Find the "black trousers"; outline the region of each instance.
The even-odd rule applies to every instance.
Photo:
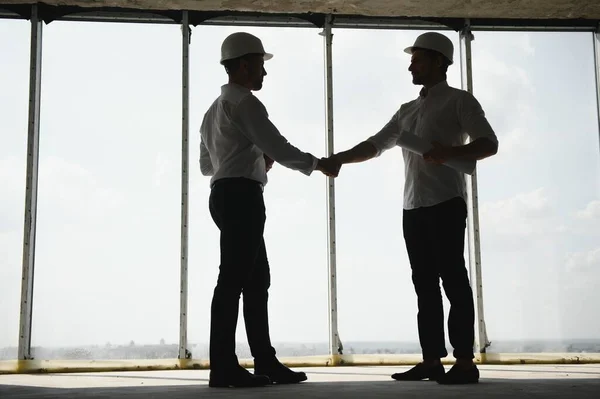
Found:
[[[276,355],[270,340],[268,316],[268,289],[270,285],[270,270],[263,235],[266,217],[262,188],[258,182],[242,178],[220,179],[213,185],[209,200],[209,206],[212,218],[220,230],[220,269],[211,307],[210,352],[211,370],[227,370],[239,364],[235,351],[235,335],[238,318],[240,297],[243,293],[243,313],[248,341],[254,359],[270,359]]]
[[[440,277],[450,305],[448,325],[449,339],[454,349],[454,358],[474,359],[473,347],[474,343],[474,307],[473,296],[464,259],[464,243],[467,213],[466,202],[461,198],[455,198],[438,205],[403,211],[403,228],[405,241],[412,271],[412,279],[418,299],[418,331],[424,360],[442,359],[448,355],[445,345],[444,332],[444,318],[442,297],[440,287]]]

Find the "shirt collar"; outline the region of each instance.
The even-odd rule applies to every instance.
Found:
[[[448,87],[448,84],[446,80],[440,82],[428,89],[424,87],[421,89],[420,94],[421,97],[427,97],[428,94],[434,94],[434,95],[440,92],[444,89]]]
[[[235,83],[228,83],[221,86],[221,92],[224,93],[227,91],[232,90],[236,90],[244,92],[251,92],[251,90],[243,86],[239,85]]]

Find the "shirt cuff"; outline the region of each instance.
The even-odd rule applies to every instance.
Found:
[[[367,139],[364,141],[371,143],[374,147],[376,150],[376,154],[373,156],[375,157],[379,157],[382,153],[382,146],[372,137]]]
[[[309,173],[306,173],[310,176],[315,169],[316,169],[319,159],[314,156],[315,155],[310,154],[310,155],[312,158],[312,164],[307,172]]]

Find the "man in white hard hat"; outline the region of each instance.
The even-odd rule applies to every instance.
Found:
[[[200,159],[201,172],[205,176],[212,176],[209,206],[212,218],[220,230],[220,270],[211,306],[210,361],[211,371],[209,385],[213,387],[239,387],[262,386],[271,383],[296,383],[306,380],[306,373],[294,372],[278,361],[270,340],[267,303],[270,273],[263,233],[266,218],[263,189],[267,182],[267,172],[275,162],[309,176],[316,169],[330,176],[337,176],[340,166],[338,161],[319,159],[291,145],[270,121],[265,106],[251,93],[261,89],[265,75],[264,61],[273,57],[264,50],[261,39],[244,32],[238,32],[227,37],[222,44],[220,61],[229,76],[229,82],[222,86],[220,95],[206,112],[201,126]],[[239,309],[239,298],[243,294],[243,312],[248,340],[254,362],[254,375],[239,365],[235,352],[235,335]]]
[[[421,34],[412,46],[404,50],[412,56],[409,68],[414,85],[423,85],[418,98],[402,105],[387,124],[376,134],[347,151],[336,154],[332,157],[343,164],[361,162],[380,156],[383,152],[396,146],[403,130],[433,143],[431,149],[422,156],[404,149],[405,175],[403,214],[403,232],[412,272],[412,279],[418,299],[418,330],[424,360],[407,372],[394,374],[392,378],[399,380],[435,380],[443,384],[477,383],[479,379],[479,371],[473,362],[474,326],[474,302],[463,255],[467,210],[467,195],[464,174],[442,163],[450,159],[481,160],[497,153],[498,140],[479,103],[470,93],[449,86],[446,80],[447,67],[453,64],[453,43],[444,35],[433,32]],[[440,277],[451,306],[448,321],[449,336],[456,362],[447,374],[440,360],[448,355],[445,345],[443,304],[439,283]],[[468,135],[472,141],[465,145]]]

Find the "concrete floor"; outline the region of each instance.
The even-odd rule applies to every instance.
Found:
[[[433,382],[398,382],[389,378],[392,373],[404,370],[409,367],[350,367],[306,368],[308,381],[294,386],[275,386],[247,389],[214,389],[207,386],[209,372],[204,370],[92,373],[28,375],[0,375],[0,399],[25,398],[174,398],[332,398],[433,398],[562,398],[566,397],[589,398],[600,398],[600,365],[541,365],[537,366],[480,366],[481,378],[479,385],[463,386],[443,386]]]

